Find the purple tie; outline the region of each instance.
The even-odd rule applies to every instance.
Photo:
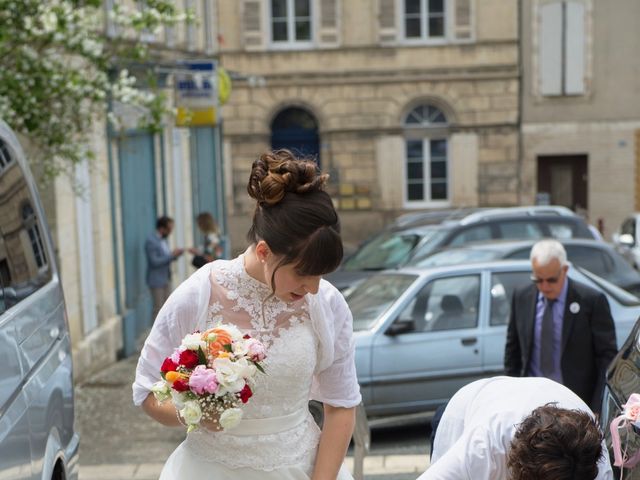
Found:
[[[555,300],[546,299],[544,312],[542,318],[542,324],[540,340],[540,368],[541,372],[544,377],[549,377],[552,375],[554,368],[554,334],[553,313],[552,313]]]

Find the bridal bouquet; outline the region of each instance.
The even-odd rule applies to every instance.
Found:
[[[217,420],[220,426],[225,430],[235,427],[242,419],[243,411],[239,408],[242,404],[247,403],[253,394],[250,384],[258,371],[265,373],[261,363],[266,357],[265,348],[262,343],[248,335],[243,335],[234,325],[220,325],[202,333],[197,332],[185,336],[180,345],[171,355],[165,359],[161,367],[162,380],[153,385],[152,391],[159,402],[172,399],[189,432],[198,428],[201,420]]]

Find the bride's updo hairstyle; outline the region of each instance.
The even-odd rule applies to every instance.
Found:
[[[279,267],[288,264],[295,264],[297,274],[305,276],[321,275],[334,271],[339,265],[343,256],[343,248],[340,232],[339,219],[330,197],[323,189],[328,175],[319,173],[318,166],[313,161],[298,159],[288,150],[283,149],[264,153],[253,163],[247,189],[250,196],[257,202],[252,225],[246,238],[253,245],[263,239],[274,254],[282,256],[275,269],[271,279],[273,286],[275,272]]]

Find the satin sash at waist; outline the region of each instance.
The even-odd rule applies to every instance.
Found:
[[[289,430],[299,425],[305,421],[310,414],[307,408],[304,408],[287,415],[275,417],[251,419],[243,418],[235,428],[228,430],[228,434],[241,436],[252,435],[274,434]]]

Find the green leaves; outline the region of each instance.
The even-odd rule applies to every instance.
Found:
[[[140,9],[120,7],[108,18],[118,35],[107,37],[104,31],[104,6],[101,0],[0,0],[0,117],[19,133],[27,137],[38,156],[31,158],[50,178],[64,172],[73,177],[75,163],[91,159],[90,138],[96,118],[105,118],[109,98],[128,104],[148,114],[141,121],[141,127],[157,132],[168,114],[166,98],[155,85],[148,82],[141,88],[136,79],[122,66],[136,64],[141,66],[135,74],[145,76],[145,71],[152,73],[146,44],[132,39],[188,19],[190,15],[177,9],[173,0],[145,0]],[[110,77],[112,70],[121,73]]]

